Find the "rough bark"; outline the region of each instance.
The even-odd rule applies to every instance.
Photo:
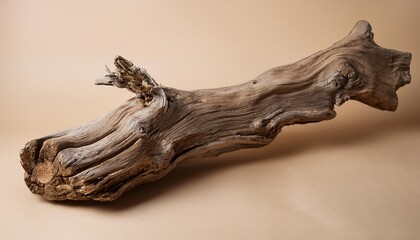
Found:
[[[340,105],[350,99],[357,100],[375,108],[392,111],[396,110],[398,102],[396,90],[410,81],[409,69],[411,54],[382,48],[374,42],[371,27],[367,21],[359,21],[349,35],[326,50],[320,51],[296,63],[271,69],[249,82],[234,86],[207,90],[183,91],[158,85],[145,70],[120,57],[115,60],[116,72],[110,72],[102,79],[98,80],[97,84],[126,88],[135,93],[135,97],[103,117],[79,127],[30,141],[21,152],[21,163],[25,171],[25,182],[33,193],[39,194],[50,200],[85,200],[90,199],[104,201],[114,200],[127,190],[144,183],[154,181],[164,176],[180,162],[186,159],[213,156],[243,148],[260,147],[270,143],[285,125],[311,123],[335,118],[334,105]]]

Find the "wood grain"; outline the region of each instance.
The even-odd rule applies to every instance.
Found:
[[[109,71],[105,77],[97,81],[97,85],[109,85],[128,89],[137,95],[103,117],[75,128],[30,141],[20,153],[22,167],[25,171],[25,182],[31,191],[50,200],[85,200],[112,201],[128,190],[141,184],[157,180],[166,175],[182,160],[212,156],[244,148],[259,147],[269,144],[284,126],[329,120],[335,117],[334,105],[340,105],[351,99],[356,100],[381,110],[395,111],[398,104],[396,90],[410,82],[410,53],[382,48],[374,42],[370,24],[365,21],[359,21],[349,35],[329,48],[318,52],[298,62],[269,70],[249,82],[234,86],[215,89],[185,91],[161,86],[143,69],[137,67],[127,60],[119,56],[115,58],[116,72]]]

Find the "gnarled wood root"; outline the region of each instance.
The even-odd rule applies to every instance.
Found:
[[[272,141],[284,126],[288,125],[315,122],[331,119],[335,117],[334,105],[340,105],[350,99],[357,100],[375,108],[392,111],[396,110],[398,102],[396,90],[410,81],[409,69],[411,54],[382,48],[374,42],[371,27],[367,21],[359,21],[349,35],[329,48],[295,63],[271,69],[249,82],[236,86],[207,90],[183,91],[158,85],[145,70],[137,67],[122,57],[117,57],[115,63],[117,70],[98,80],[97,84],[126,88],[135,93],[135,97],[103,117],[79,127],[30,141],[21,152],[21,163],[25,171],[25,182],[32,192],[41,195],[50,200],[62,200],[66,199],[110,201],[115,199],[127,190],[144,183],[154,181],[164,176],[184,159],[216,156],[222,153],[244,148],[264,146]]]

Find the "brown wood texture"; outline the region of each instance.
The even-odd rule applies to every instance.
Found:
[[[110,201],[117,198],[126,191],[138,185],[156,180],[164,176],[183,160],[213,156],[243,148],[260,147],[270,143],[284,126],[329,120],[335,117],[334,105],[340,105],[348,100],[353,99],[382,110],[395,111],[398,104],[396,90],[410,82],[410,53],[382,48],[374,42],[370,24],[365,21],[359,21],[347,37],[327,49],[318,52],[296,63],[271,69],[249,82],[234,86],[207,90],[183,91],[158,85],[147,72],[121,57],[115,58],[116,72],[110,72],[96,83],[100,85],[110,85],[128,89],[137,95],[103,117],[75,128],[30,141],[20,152],[21,163],[25,171],[25,181],[30,190],[50,200],[89,200]]]

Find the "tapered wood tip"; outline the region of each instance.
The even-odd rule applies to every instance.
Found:
[[[349,37],[356,38],[362,38],[371,41],[373,41],[373,37],[372,28],[369,22],[365,20],[359,20],[356,24],[352,30],[349,35]]]

